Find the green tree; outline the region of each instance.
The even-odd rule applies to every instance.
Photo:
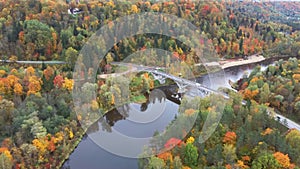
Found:
[[[278,162],[274,157],[272,154],[268,153],[263,153],[252,162],[252,168],[255,169],[280,169],[281,167],[281,166]]]
[[[11,127],[13,119],[14,103],[5,99],[4,99],[0,101],[0,126],[1,136],[8,136],[11,132]]]
[[[34,138],[39,138],[45,136],[46,136],[47,133],[46,128],[44,128],[41,121],[39,120],[38,115],[38,111],[34,111],[34,112],[28,115],[26,120],[23,121],[22,127],[23,131],[28,130],[31,132],[32,136],[36,137]]]
[[[106,58],[106,63],[109,64],[114,61],[114,59],[111,52],[110,52],[106,55],[105,60]]]
[[[47,132],[46,128],[44,127],[41,121],[37,121],[39,122],[34,123],[32,127],[31,128],[31,132],[34,136],[36,138],[40,138],[46,136]]]
[[[120,91],[120,94],[121,102],[129,101],[128,100],[130,97],[130,92],[129,88],[130,80],[127,78],[123,76],[118,76],[120,77],[114,78],[111,80],[112,85],[118,87]],[[117,100],[116,101],[117,103]]]
[[[217,145],[209,149],[208,150],[206,157],[207,161],[208,164],[211,165],[216,165],[220,162],[223,161],[222,152],[222,146],[221,144],[217,144]],[[219,140],[221,140],[220,138]]]
[[[242,54],[244,54],[244,50],[243,46],[244,42],[244,38],[242,37],[240,40],[239,47],[241,55]]]
[[[63,116],[56,115],[52,117],[51,117],[44,121],[43,120],[43,125],[47,130],[48,133],[54,134],[60,131],[60,126],[64,126],[62,125],[67,124],[70,122],[69,120],[64,118]]]
[[[184,151],[182,159],[183,159],[183,163],[188,166],[190,167],[197,166],[198,155],[198,151],[196,147],[193,144],[189,143],[188,143],[185,148]]]
[[[295,109],[300,112],[300,101],[299,101],[295,103]]]
[[[268,67],[266,72],[268,76],[273,76],[276,72],[276,67],[272,65],[268,66]]]
[[[264,83],[264,84],[261,90],[260,95],[260,101],[259,99],[260,103],[266,103],[268,101],[271,91],[270,93],[269,84],[268,83]]]
[[[252,79],[256,74],[260,72],[261,68],[261,66],[256,66],[250,74],[248,79]]]
[[[163,169],[165,168],[165,164],[163,160],[157,157],[153,157],[153,156],[149,158],[148,163],[146,166],[143,167],[146,169]]]
[[[60,38],[62,43],[62,47],[65,49],[69,47],[70,47],[69,44],[69,40],[73,35],[71,29],[65,29],[67,30],[62,30],[60,34]]]
[[[182,169],[183,165],[182,166],[182,162],[179,156],[177,156],[174,158],[173,165],[174,169]]]
[[[28,20],[24,22],[24,32],[25,42],[26,44],[31,43],[33,43],[37,52],[43,55],[48,44],[52,42],[52,35],[51,30],[49,26],[37,20]]]
[[[224,108],[222,120],[222,124],[225,124],[223,125],[227,124],[228,127],[234,127],[235,117],[236,119],[232,106],[228,105],[227,104]]]
[[[275,98],[277,101],[282,102],[284,99],[285,98],[281,95],[276,95]]]
[[[67,65],[66,65],[68,69],[69,70],[73,70],[74,67],[78,57],[78,51],[75,49],[71,47],[69,47],[65,52],[65,60],[67,63]]]
[[[237,158],[236,151],[236,147],[232,144],[225,144],[223,148],[223,155],[225,160],[227,164],[233,164]]]
[[[101,86],[99,94],[98,101],[100,105],[101,108],[106,109],[111,109],[113,104],[115,104],[115,101],[114,94],[117,95],[118,95],[117,101],[118,105],[120,103],[120,99],[118,99],[120,96],[120,90],[115,84],[115,88],[110,86],[106,84],[105,84]]]
[[[300,132],[296,130],[291,130],[286,136],[286,140],[288,144],[292,146],[292,147],[298,151],[300,151]]]

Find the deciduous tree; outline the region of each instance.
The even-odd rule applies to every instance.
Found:
[[[290,160],[287,153],[285,156],[284,154],[280,152],[277,152],[273,154],[273,155],[280,165],[284,168],[289,168],[290,164]]]
[[[197,166],[198,154],[197,148],[193,145],[193,144],[189,143],[185,145],[184,152],[182,157],[183,161],[184,164],[190,167],[194,167]]]
[[[271,169],[269,168],[276,169],[280,169],[281,167],[281,166],[272,154],[267,153],[263,153],[265,154],[262,154],[255,159],[252,163],[252,168],[255,169]]]

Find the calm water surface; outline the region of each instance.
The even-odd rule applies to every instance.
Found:
[[[141,138],[152,137],[156,131],[162,132],[175,117],[178,112],[179,105],[167,99],[163,92],[159,91],[155,91],[150,94],[148,102],[143,104],[134,104],[134,103],[123,106],[113,110],[108,113],[96,123],[89,128],[88,135],[93,136],[93,137],[86,136],[79,144],[70,157],[64,164],[63,168],[80,169],[138,169],[138,159],[122,157],[109,152],[94,142],[94,138],[103,136],[103,134],[112,136],[118,133],[118,132],[130,137]],[[139,153],[142,152],[143,146],[138,145],[130,147],[131,151]],[[122,140],[115,140],[113,141],[122,145]],[[143,121],[143,122],[139,124],[138,120]],[[141,117],[136,118],[137,116]],[[143,116],[145,120],[143,120]]]
[[[139,138],[150,137],[154,134],[155,131],[163,131],[166,127],[175,117],[178,112],[179,105],[169,100],[158,91],[150,96],[149,102],[145,104],[131,104],[124,106],[126,107],[116,109],[110,112],[101,119],[90,128],[89,134],[96,135],[100,135],[104,132],[107,134],[114,134],[115,132],[119,132],[131,137]],[[138,169],[138,159],[122,157],[108,152],[96,144],[90,137],[86,136],[70,156],[69,160],[66,161],[63,168],[80,169]],[[241,66],[210,74],[197,79],[198,82],[210,88],[217,89],[220,87],[230,87],[228,80],[235,81],[242,78],[245,73],[250,73],[257,64],[250,64],[252,65]],[[137,123],[134,119],[135,115],[146,116],[157,110],[161,111],[163,105],[164,107],[158,118],[154,118],[152,122],[143,124]],[[262,68],[265,69],[267,64],[271,64],[268,62],[262,63]],[[141,147],[131,147],[136,151],[140,151]]]

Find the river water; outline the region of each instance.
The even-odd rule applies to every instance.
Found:
[[[150,101],[146,104],[141,105],[137,104],[132,104],[126,105],[127,107],[125,111],[121,108],[115,109],[107,114],[100,120],[92,126],[88,132],[88,135],[100,135],[104,133],[113,134],[116,132],[122,133],[128,136],[139,138],[147,137],[151,137],[155,131],[163,131],[166,127],[175,117],[178,112],[179,105],[171,101],[167,91],[174,91],[175,86],[165,88],[161,90],[167,94],[165,95],[161,94],[161,92],[154,92],[150,97]],[[68,160],[64,164],[62,168],[81,169],[138,169],[138,159],[122,157],[111,153],[95,143],[94,139],[88,136],[85,136],[78,146],[70,156]],[[196,81],[212,89],[217,89],[220,87],[225,87],[230,88],[229,81],[236,81],[243,77],[243,75],[250,73],[257,64],[250,64],[243,66],[238,66],[214,73],[212,73],[196,79]],[[148,111],[155,112],[156,108],[160,110],[162,106],[165,106],[164,111],[160,112],[159,118],[155,119],[151,122],[146,124],[142,124],[137,123],[131,118],[138,114],[146,115]],[[264,70],[267,66],[266,65],[272,64],[274,60],[269,60],[259,63]],[[137,146],[132,146],[133,151],[140,152],[141,147]],[[115,140],[121,144],[121,140]]]
[[[141,104],[136,104],[134,103],[128,104],[113,110],[108,113],[96,123],[89,128],[88,133],[79,144],[78,146],[65,163],[63,168],[80,169],[134,169],[138,168],[138,160],[135,158],[128,158],[119,156],[106,151],[107,146],[102,143],[99,144],[98,140],[102,137],[114,138],[119,132],[129,137],[138,138],[151,138],[156,131],[163,132],[167,126],[175,117],[178,112],[179,105],[167,99],[166,95],[162,91],[164,90],[153,90],[150,95],[147,103]],[[141,153],[143,149],[143,145],[136,145],[129,147],[129,152],[135,152],[137,153],[132,155],[137,155]],[[122,140],[117,140],[111,139],[117,146],[121,144],[122,146]],[[120,154],[128,151],[127,147],[121,147]]]

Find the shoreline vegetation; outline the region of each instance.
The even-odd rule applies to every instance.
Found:
[[[64,1],[48,0],[28,0],[24,1],[6,0],[0,2],[0,36],[1,42],[0,49],[1,61],[0,72],[0,139],[2,143],[0,149],[0,165],[7,169],[13,168],[20,169],[51,169],[63,164],[63,158],[67,159],[81,141],[85,132],[83,124],[90,124],[100,115],[99,110],[108,110],[119,103],[134,101],[141,102],[148,98],[141,95],[160,85],[147,72],[141,72],[130,81],[128,77],[105,81],[92,81],[93,75],[112,72],[114,67],[109,63],[130,59],[135,63],[147,63],[151,65],[166,65],[170,74],[179,75],[184,78],[191,74],[197,77],[203,75],[207,72],[215,72],[223,68],[228,69],[234,66],[253,63],[258,63],[264,58],[260,57],[249,58],[243,57],[262,53],[266,60],[272,56],[288,56],[295,57],[300,56],[300,28],[299,24],[300,8],[300,2],[278,2],[281,7],[276,14],[273,9],[279,5],[271,2],[262,2],[240,1],[236,3],[224,1],[172,1],[168,2],[146,1],[118,2],[114,0],[93,0],[89,1],[81,0],[68,0]],[[139,34],[117,41],[117,35],[125,35],[124,31],[131,31],[139,21],[120,24],[115,24],[115,20],[129,15],[142,13],[151,14],[167,14],[186,20],[196,27],[201,35],[200,39],[193,39],[193,34],[188,33],[188,28],[179,23],[168,22],[161,28],[168,34],[172,35],[178,30],[188,36],[180,36],[180,40],[173,37],[159,34]],[[282,108],[294,98],[292,97],[285,101],[283,97],[292,86],[288,83],[279,89],[270,104],[279,105],[278,101],[283,101]],[[85,59],[81,52],[87,49],[89,54],[95,56],[102,52],[103,46],[108,46],[111,41],[112,45],[98,65],[94,60]],[[238,114],[237,110],[241,110],[245,113],[256,112],[237,105],[227,109],[233,115],[239,115],[236,121],[242,122],[247,120],[245,114]],[[203,162],[210,161],[207,166],[217,164],[210,155],[214,153],[222,155],[222,141],[219,146],[209,154],[202,154]],[[108,31],[99,42],[89,43],[93,34],[107,24]],[[192,66],[200,62],[201,57],[209,62],[222,58],[226,59],[239,58],[225,63],[208,63],[207,70],[204,65]],[[271,85],[275,86],[289,76],[289,72],[279,67],[274,70],[283,74],[273,76],[279,81]],[[196,50],[182,42],[200,43],[201,56],[196,55]],[[165,58],[159,58],[159,52],[153,52],[148,49],[160,49],[169,53]],[[192,157],[183,161],[185,165],[192,166],[198,162]],[[246,147],[248,152],[254,148],[255,140]],[[165,22],[165,17],[159,17],[152,22]],[[244,147],[236,146],[239,154],[244,153]],[[246,125],[245,130],[260,135],[255,128],[248,130]],[[195,147],[188,146],[187,152],[195,152]],[[255,86],[245,93],[251,96],[255,94],[252,90]],[[298,152],[290,154],[294,163]],[[226,130],[235,129],[229,121]],[[232,147],[226,147],[227,152],[235,152]],[[237,162],[235,156],[230,160],[225,163]],[[295,106],[300,108],[300,104],[296,99]],[[75,67],[76,61],[82,61],[80,65]],[[247,166],[253,159],[244,161]],[[92,79],[81,84],[82,79]],[[186,114],[192,114],[195,110],[189,110]],[[115,34],[115,28],[122,30]],[[177,64],[167,65],[175,60]],[[82,107],[84,111],[78,111],[78,107]],[[165,85],[172,84],[171,79]],[[281,152],[291,153],[285,149]],[[137,57],[132,56],[139,51]],[[187,69],[181,69],[184,64]],[[75,97],[74,91],[79,92]],[[213,110],[214,106],[208,109]],[[222,168],[227,164],[223,163]],[[154,55],[149,55],[147,51]],[[222,132],[218,134],[223,136]]]
[[[252,99],[262,104],[266,104],[275,109],[275,111],[299,123],[300,121],[299,115],[300,111],[300,99],[298,95],[299,92],[300,62],[299,58],[291,57],[285,60],[282,59],[275,61],[273,65],[269,65],[266,70],[263,71],[258,68],[254,68],[252,73],[247,77],[245,77],[236,82],[236,89],[242,93],[246,99]],[[268,94],[264,94],[265,91]],[[263,88],[262,90],[259,88]]]
[[[244,65],[248,65],[256,63],[265,61],[269,59],[275,59],[275,57],[271,58],[265,58],[261,55],[257,56],[258,55],[250,56],[248,60],[242,60],[234,59],[236,60],[231,59],[223,61],[220,61],[218,64],[223,66],[224,69],[229,69],[235,67],[243,66]],[[76,141],[76,145],[74,145],[69,155],[70,155],[74,152],[78,145],[81,141],[85,134],[88,129],[85,130],[85,131],[81,133],[80,138],[80,140]],[[111,75],[109,74],[105,74],[97,76],[103,79],[104,79],[112,77],[117,77],[118,75],[119,74],[115,73]],[[141,103],[145,101],[146,99],[143,95],[142,99],[135,99],[133,98],[132,102],[139,101],[135,103]],[[59,169],[63,166],[64,162],[68,160],[69,158],[69,156],[67,156],[61,164],[59,168],[58,166],[57,169]],[[159,85],[162,86],[166,86],[174,84],[172,83],[167,83],[164,85]],[[208,74],[202,74],[199,76],[196,77],[198,78]],[[209,64],[211,65],[206,65],[208,66],[212,65],[215,66],[217,65]],[[135,96],[135,98],[141,97],[139,96]],[[125,73],[121,73],[122,75]],[[107,113],[109,111],[108,109]],[[281,58],[283,57],[278,57]]]

